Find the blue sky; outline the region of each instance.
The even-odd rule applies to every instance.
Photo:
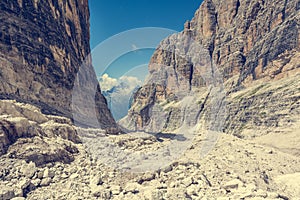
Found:
[[[120,55],[116,58],[107,63],[104,60],[112,54],[117,52],[123,43],[104,45],[106,55],[102,54],[103,50],[97,50],[97,45],[115,35],[128,30],[136,28],[149,27],[160,27],[170,29],[176,31],[181,31],[186,20],[190,20],[201,3],[201,0],[118,0],[89,0],[90,14],[90,30],[91,38],[90,43],[92,51],[93,61],[97,76],[101,76],[104,72],[117,79],[124,74],[128,74],[132,73],[139,75],[141,80],[147,72],[147,65],[154,50],[153,48],[138,49],[141,47],[133,42],[130,45],[132,50]],[[166,32],[165,34],[158,34],[151,44],[156,44],[156,45],[170,33]],[[147,40],[152,34],[145,34],[143,40]],[[134,68],[139,73],[134,73]]]

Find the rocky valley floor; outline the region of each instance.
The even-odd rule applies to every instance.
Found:
[[[201,158],[199,154],[203,142],[205,138],[201,135],[197,136],[190,147],[176,160],[155,171],[136,173],[129,171],[118,171],[107,165],[100,159],[95,158],[90,152],[86,142],[82,143],[78,137],[76,129],[63,118],[43,115],[34,107],[12,101],[1,101],[1,135],[2,155],[0,159],[0,199],[106,199],[221,199],[300,199],[300,165],[299,148],[296,141],[299,141],[299,126],[291,127],[285,136],[289,138],[287,142],[291,141],[289,148],[285,148],[286,144],[271,134],[253,139],[241,139],[233,135],[221,134],[216,144],[206,157]],[[100,137],[108,137],[122,149],[136,152],[156,149],[169,143],[171,138],[161,138],[150,135],[134,139],[126,135],[112,136],[107,136],[100,130],[86,130],[93,133],[98,132]],[[270,138],[274,138],[273,143]]]

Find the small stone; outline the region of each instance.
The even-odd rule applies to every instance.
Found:
[[[91,184],[99,185],[103,184],[103,182],[101,176],[97,175],[96,176],[91,178],[90,183]]]
[[[181,172],[176,178],[177,180],[181,180],[185,178],[186,178],[185,172],[184,174],[181,170]]]
[[[27,165],[23,166],[20,170],[22,174],[23,174],[28,178],[32,178],[34,175],[36,171],[36,168],[35,163],[31,162]]]
[[[183,179],[182,182],[185,187],[186,187],[190,186],[193,182],[193,179],[190,177]]]
[[[51,170],[48,168],[46,168],[43,174],[43,177],[46,178],[48,177],[53,178],[55,176],[55,172]]]
[[[149,199],[162,200],[163,200],[163,192],[159,190],[153,190],[155,191],[151,191],[151,198]]]
[[[255,196],[252,192],[248,191],[245,192],[239,196],[240,199],[244,199],[254,197]]]
[[[162,171],[165,173],[167,173],[173,170],[173,169],[172,165],[168,165],[170,166],[166,166]]]
[[[278,193],[272,192],[268,192],[267,195],[268,198],[275,198],[273,199],[278,198],[279,194],[278,196]]]
[[[67,174],[63,173],[61,176],[62,179],[65,179],[69,177]]]
[[[121,187],[116,185],[112,185],[114,186],[111,186],[111,191],[113,195],[117,195],[120,194],[121,190]]]
[[[102,190],[101,198],[106,199],[110,199],[111,197],[111,191],[109,190],[104,190],[103,192]]]
[[[159,189],[167,189],[167,184],[165,183],[161,183],[159,184],[158,184],[156,188]]]
[[[78,178],[80,176],[76,173],[75,173],[71,175],[70,178],[71,179],[73,180]]]
[[[177,182],[171,182],[169,185],[170,188],[174,188],[178,185]]]
[[[36,185],[36,187],[40,185],[41,181],[41,179],[37,178],[38,179],[31,180],[31,182],[35,187]]]
[[[225,189],[237,189],[238,187],[243,185],[243,184],[239,179],[235,179],[230,181],[229,181],[226,183],[225,184],[223,187]]]
[[[108,175],[109,178],[114,178],[115,177],[115,173],[113,172],[109,172]]]
[[[44,174],[44,172],[42,171],[38,171],[37,174],[37,178],[42,179]]]
[[[15,197],[15,194],[13,188],[8,187],[6,186],[2,186],[1,184],[0,197],[2,199],[11,199]]]
[[[24,193],[23,190],[24,189],[18,188],[20,189],[15,189],[14,192],[16,197],[22,197]]]
[[[92,195],[101,199],[110,199],[111,197],[111,191],[106,189],[103,189],[103,187],[98,187],[100,186],[93,185],[92,187],[91,185],[91,189]]]
[[[140,184],[144,183],[142,182],[150,181],[154,179],[155,179],[155,174],[151,173],[146,173],[141,177],[140,178],[137,182]]]
[[[124,191],[127,193],[131,192],[129,193],[135,193],[139,192],[140,185],[136,183],[129,183],[125,186]]]
[[[52,180],[52,179],[48,177],[43,179],[42,180],[40,184],[42,186],[49,186]]]
[[[258,189],[256,193],[254,194],[258,197],[261,197],[266,198],[268,194],[267,193],[267,192],[261,189]]]
[[[77,168],[76,166],[70,169],[70,173],[72,174],[76,173],[78,169]]]
[[[103,188],[100,187],[96,185],[90,185],[92,195],[96,197],[101,197],[101,193],[103,189]]]
[[[25,198],[23,197],[15,197],[10,200],[25,200]]]
[[[28,187],[30,183],[31,183],[29,179],[24,179],[20,181],[18,185],[20,187],[18,188],[24,189]]]
[[[186,191],[189,196],[196,195],[197,195],[198,191],[197,185],[190,185],[192,186],[188,187]]]
[[[250,192],[254,192],[256,189],[256,185],[252,183],[251,183],[247,185],[246,186],[246,190]]]

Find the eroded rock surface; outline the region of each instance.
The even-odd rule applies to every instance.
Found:
[[[1,139],[0,143],[1,149],[1,155],[5,154],[9,157],[17,159],[22,159],[28,162],[32,161],[37,165],[43,165],[54,162],[60,161],[64,163],[71,163],[74,159],[73,154],[78,153],[78,149],[74,145],[82,142],[79,137],[75,128],[70,121],[66,118],[62,120],[64,118],[53,116],[46,117],[48,116],[42,114],[38,108],[27,104],[21,103],[11,100],[1,100],[0,107],[1,114],[0,118],[1,132]],[[63,120],[63,124],[59,122]]]
[[[0,34],[0,99],[16,99],[21,102],[25,102],[36,105],[41,108],[43,113],[49,114],[53,114],[72,118],[72,91],[79,68],[85,68],[88,80],[81,78],[82,90],[88,90],[92,88],[89,82],[97,82],[96,76],[91,65],[89,38],[89,12],[87,0],[81,1],[66,0],[60,1],[49,1],[5,0],[0,2],[1,13],[0,16],[1,23]],[[101,94],[100,88],[98,86],[92,97],[96,104],[94,110],[99,113],[99,121],[102,128],[116,128],[116,125],[107,107],[105,98]],[[84,112],[82,108],[77,109],[80,114]]]
[[[259,1],[245,1],[238,0],[222,1],[206,0],[202,4],[191,21],[186,22],[183,32],[171,36],[162,41],[153,56],[149,65],[150,76],[143,87],[137,91],[127,117],[119,122],[133,130],[140,129],[158,130],[167,132],[182,126],[188,115],[189,124],[201,121],[203,117],[215,112],[216,104],[212,104],[211,100],[221,97],[211,95],[209,86],[216,84],[225,92],[224,99],[226,106],[225,122],[221,125],[226,132],[245,137],[260,136],[266,133],[266,128],[273,132],[276,127],[283,127],[298,121],[300,96],[298,83],[299,77],[299,2],[295,0],[285,1]],[[180,105],[183,100],[183,96],[192,96],[196,98],[190,103],[191,111],[185,106]],[[241,133],[247,127],[256,133],[246,134]],[[242,91],[248,91],[248,95],[237,95]],[[167,120],[157,120],[158,116],[164,116]],[[196,116],[193,112],[194,109],[200,111]],[[234,100],[230,98],[236,96]]]

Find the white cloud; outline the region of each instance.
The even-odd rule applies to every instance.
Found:
[[[138,50],[138,47],[134,44],[130,45],[132,46],[132,50],[134,51]]]
[[[105,74],[101,76],[100,79],[100,86],[102,91],[106,91],[109,90],[115,86],[119,85],[118,84],[118,80],[114,78],[109,77],[109,75],[107,74]]]
[[[128,76],[123,76],[118,79],[112,78],[108,76],[110,75],[104,74],[100,79],[100,86],[102,90],[104,95],[107,99],[108,101],[108,105],[110,108],[114,117],[118,120],[125,116],[127,113],[129,106],[129,102],[135,89],[140,86],[142,85],[142,81],[137,78],[138,77]]]
[[[120,77],[118,82],[120,83],[118,84],[124,83],[122,84],[126,84],[128,89],[130,89],[130,90],[135,88],[137,85],[141,85],[142,83],[143,82],[136,77],[128,76],[123,76],[121,77]]]

